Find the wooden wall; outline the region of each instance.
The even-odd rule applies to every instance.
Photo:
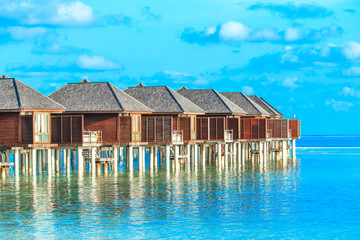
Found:
[[[225,117],[198,117],[196,122],[197,128],[197,140],[224,140],[225,121]]]
[[[227,118],[227,129],[232,130],[233,130],[233,139],[235,140],[239,139],[240,134],[239,131],[240,130],[239,127],[239,120],[241,119],[237,118]]]
[[[288,130],[289,128],[288,123],[288,119],[267,119],[268,138],[288,138]]]
[[[21,116],[21,143],[24,144],[32,144],[33,142],[33,117],[32,115],[29,115],[25,116]]]
[[[249,118],[243,119],[242,117],[241,122],[241,126],[240,133],[241,139],[247,140],[258,139],[265,139],[266,137],[266,119],[264,118]]]
[[[167,144],[171,143],[172,133],[172,123],[173,117],[171,116],[142,116],[141,120],[142,142],[146,142],[158,144]]]
[[[289,130],[291,134],[291,136],[289,136],[293,139],[299,139],[301,135],[300,120],[289,120]]]
[[[117,122],[118,120],[117,132],[118,130],[117,137],[118,141],[122,144],[124,144],[132,142],[132,129],[131,120],[131,116],[119,116]]]
[[[183,132],[183,141],[189,141],[191,140],[191,136],[190,121],[190,117],[179,117],[178,120],[180,122],[179,126],[179,130],[182,130]]]
[[[101,130],[102,132],[102,141],[104,145],[115,145],[118,143],[117,136],[118,132],[117,129],[117,122],[118,114],[114,114],[110,113],[104,114],[105,113],[101,114],[84,114],[84,130],[89,130],[94,131]]]
[[[19,140],[19,114],[18,112],[16,113],[0,113],[0,145],[7,146],[15,145],[20,143]]]
[[[79,145],[82,143],[82,139],[83,127],[82,128],[83,116],[81,115],[52,115],[51,118],[51,143],[70,145]]]

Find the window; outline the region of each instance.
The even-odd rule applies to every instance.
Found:
[[[137,141],[136,142],[140,141],[140,115],[134,115],[133,118],[133,123],[132,127],[133,135],[133,141]]]
[[[133,118],[133,132],[140,132],[140,115],[134,115]]]
[[[34,117],[35,119],[35,143],[38,143],[49,142],[49,113],[35,113]]]
[[[196,120],[195,116],[191,116],[190,119],[191,136],[191,139],[196,139]]]

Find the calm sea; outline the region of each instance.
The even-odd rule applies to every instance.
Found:
[[[57,176],[20,177],[19,181],[15,181],[13,176],[1,181],[0,196],[0,239],[79,239],[83,238],[104,239],[144,239],[193,238],[212,239],[223,238],[246,239],[360,239],[360,147],[360,136],[306,136],[298,141],[297,160],[285,166],[278,162],[268,162],[266,166],[257,164],[233,165],[223,169],[213,166],[208,166],[169,172],[162,168],[152,172],[148,170],[143,173],[121,171],[116,175],[94,177],[87,175],[82,176],[61,174]]]

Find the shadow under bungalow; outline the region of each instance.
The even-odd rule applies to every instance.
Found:
[[[264,99],[254,95],[245,95],[240,92],[218,92],[213,89],[189,89],[183,87],[175,91],[166,86],[146,86],[140,83],[123,91],[108,82],[91,82],[85,79],[78,83],[69,83],[48,96],[44,95],[16,79],[3,75],[0,79],[0,162],[2,178],[11,172],[16,176],[29,174],[36,175],[63,172],[69,173],[76,171],[80,174],[86,171],[96,174],[118,171],[120,161],[126,162],[127,169],[131,171],[137,166],[139,170],[155,169],[164,165],[167,169],[210,164],[215,164],[222,168],[230,162],[241,164],[250,159],[255,159],[260,162],[282,159],[283,163],[296,158],[295,139],[300,138],[300,121],[295,119],[284,119],[282,114]]]

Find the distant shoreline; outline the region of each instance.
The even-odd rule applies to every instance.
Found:
[[[300,137],[360,137],[360,134],[350,134],[348,135],[344,134],[341,134],[337,135],[303,135]]]

